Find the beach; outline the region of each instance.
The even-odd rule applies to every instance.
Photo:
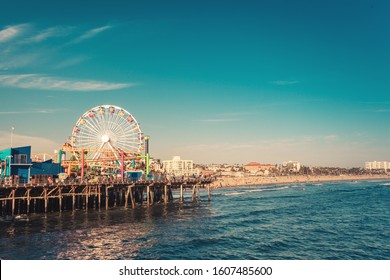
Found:
[[[302,183],[326,182],[333,181],[348,181],[371,180],[390,180],[390,177],[387,175],[345,175],[333,176],[325,175],[321,176],[293,175],[291,176],[265,177],[261,176],[234,177],[232,176],[223,176],[217,177],[217,180],[212,183],[211,186],[213,188],[232,187],[243,186],[262,185],[279,184]]]

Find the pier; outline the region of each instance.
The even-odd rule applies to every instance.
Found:
[[[207,188],[207,198],[211,199],[210,185],[214,180],[199,174],[194,171],[192,160],[177,160],[173,163],[162,162],[152,157],[149,152],[150,137],[143,134],[139,124],[131,113],[118,106],[106,104],[94,107],[84,112],[73,127],[71,135],[63,145],[47,160],[45,154],[42,159],[38,155],[31,157],[31,146],[11,147],[0,151],[0,216],[13,216],[34,213],[40,213],[95,209],[108,209],[116,207],[135,208],[140,205],[145,207],[160,203],[167,204],[176,200],[181,204],[184,200],[183,192],[190,188],[192,201],[199,201],[201,197],[200,190]]]
[[[210,185],[213,179],[188,179],[190,180],[160,181],[137,181],[135,182],[127,181],[93,183],[85,182],[67,183],[67,182],[36,184],[13,184],[0,186],[0,215],[10,215],[14,216],[23,214],[71,211],[78,209],[108,209],[117,207],[134,208],[141,206],[148,207],[158,203],[168,204],[176,200],[179,204],[184,202],[184,197],[183,192],[187,190],[191,190],[191,201],[199,201],[201,196],[201,189],[207,191],[207,198],[211,201],[211,194]],[[173,192],[175,189],[178,193],[178,197],[174,197]]]

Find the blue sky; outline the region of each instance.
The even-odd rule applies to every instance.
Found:
[[[10,131],[14,127],[14,145],[32,144],[34,152],[52,152],[66,141],[80,115],[92,107],[103,104],[114,104],[129,110],[141,124],[144,133],[151,136],[151,152],[156,157],[168,159],[175,155],[201,163],[217,162],[244,163],[251,161],[274,163],[295,159],[307,165],[338,166],[363,166],[364,161],[383,160],[390,161],[388,118],[390,114],[390,16],[390,2],[370,0],[352,1],[147,1],[114,1],[103,3],[93,1],[69,1],[59,4],[48,1],[6,1],[2,3],[0,24],[0,149],[10,145]]]

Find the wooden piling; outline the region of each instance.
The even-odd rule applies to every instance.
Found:
[[[180,188],[180,195],[179,202],[182,203],[183,203],[184,200],[183,195],[183,186],[181,183]]]
[[[72,193],[72,209],[74,212],[75,208],[76,199],[75,194],[75,188],[73,185],[71,189]]]
[[[151,204],[154,204],[155,188],[154,186],[152,191],[151,189],[150,196]]]
[[[87,185],[85,188],[85,195],[84,193],[85,197],[85,209],[88,210],[89,198],[90,189]]]
[[[125,199],[124,208],[127,208],[128,204],[128,198],[130,194],[129,195],[130,189],[130,188],[129,186],[127,192],[126,190]]]
[[[211,201],[211,192],[210,185],[207,186],[208,194],[208,201]]]
[[[30,194],[31,189],[27,189],[27,209],[26,211],[28,215],[30,211],[30,203],[31,199]]]
[[[98,208],[100,211],[101,203],[101,185],[98,185]]]
[[[47,189],[48,188],[44,187],[44,209],[45,213],[47,213],[48,207],[48,202]]]
[[[164,185],[164,204],[167,204],[168,202],[168,194],[167,185]]]
[[[150,206],[150,185],[148,185],[147,188],[146,192],[147,198],[147,206]]]
[[[105,207],[107,211],[109,207],[109,195],[108,188],[110,187],[106,186],[105,191]]]
[[[121,188],[119,191],[119,204],[120,206],[123,200],[123,191]]]
[[[113,188],[114,202],[114,209],[117,205],[117,193],[114,187]]]
[[[12,209],[11,211],[13,216],[15,213],[15,194],[16,190],[14,190],[16,189],[12,190],[11,195],[12,193]]]
[[[59,200],[59,210],[61,213],[62,209],[62,188],[60,185],[58,192],[59,192],[58,196]]]
[[[195,196],[196,189],[196,185],[193,186],[192,195],[192,201],[196,201],[195,200],[196,194]]]
[[[132,186],[130,186],[130,196],[133,210],[135,207],[135,203],[134,199]]]

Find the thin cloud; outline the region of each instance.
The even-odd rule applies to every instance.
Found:
[[[43,59],[44,61],[44,54],[42,53],[32,52],[30,53],[23,53],[12,55],[3,55],[3,61],[5,62],[0,63],[0,70],[5,70],[16,69],[36,64],[39,60],[41,63]]]
[[[52,114],[57,113],[63,111],[69,111],[69,109],[38,109],[40,110],[35,110],[17,111],[0,111],[0,115],[9,115],[26,114]]]
[[[61,69],[69,67],[80,64],[88,59],[87,57],[83,57],[79,56],[80,57],[76,57],[65,60],[61,62],[53,68],[57,69]]]
[[[78,43],[85,40],[92,38],[96,36],[104,31],[109,29],[113,27],[109,25],[105,25],[107,26],[101,26],[103,27],[96,28],[89,30],[82,35],[77,38],[71,42],[71,44]]]
[[[23,30],[27,25],[25,24],[21,24],[19,25],[9,26],[4,29],[0,31],[0,43],[8,41],[18,36]]]
[[[49,26],[45,28],[38,28],[33,24],[25,24],[9,26],[0,31],[0,70],[4,70],[19,69],[27,67],[51,66],[58,69],[76,65],[87,59],[81,55],[74,58],[70,57],[61,62],[58,57],[63,58],[64,54],[59,52],[65,47],[94,37],[112,27],[108,25],[92,29],[86,31],[76,26]],[[50,43],[49,47],[43,43]]]
[[[113,90],[120,89],[136,85],[137,84],[123,83],[113,83],[98,81],[81,81],[65,79],[61,78],[42,75],[36,74],[24,74],[20,75],[0,75],[0,86],[12,87],[28,89],[52,90],[71,91],[98,91]]]
[[[237,119],[225,119],[219,118],[221,119],[206,119],[200,120],[198,121],[209,123],[217,123],[230,122],[234,122],[239,120]]]
[[[258,112],[251,112],[245,111],[247,112],[234,112],[220,113],[215,115],[223,117],[232,116],[243,116],[254,115]]]
[[[66,36],[70,34],[71,27],[65,27],[58,26],[54,27],[51,27],[46,29],[31,37],[26,41],[29,42],[34,42],[36,43],[44,41],[50,38],[57,37],[62,37]]]
[[[276,85],[283,86],[287,85],[291,85],[299,83],[297,80],[274,80],[276,81],[272,81],[269,83]]]

